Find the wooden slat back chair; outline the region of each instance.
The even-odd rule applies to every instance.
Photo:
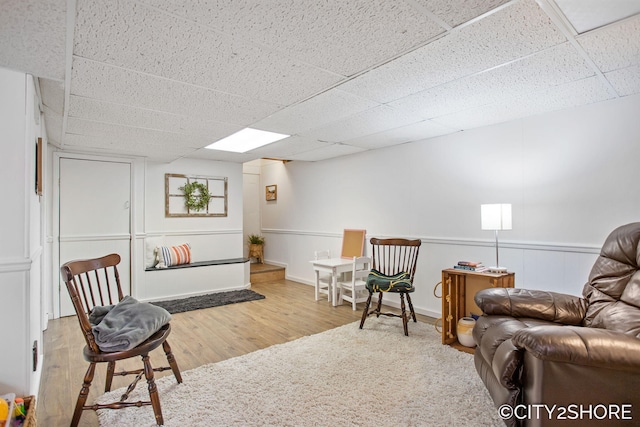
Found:
[[[89,314],[94,307],[116,304],[124,298],[117,268],[121,258],[118,254],[111,254],[100,258],[70,261],[61,266],[61,273],[72,301],[86,344],[82,355],[90,364],[86,372],[81,390],[79,394],[70,426],[78,426],[83,410],[118,409],[133,406],[152,405],[157,426],[164,424],[158,393],[154,378],[154,371],[163,371],[171,369],[178,383],[182,382],[181,374],[170,346],[166,340],[171,330],[170,324],[166,324],[145,341],[134,348],[126,351],[110,352],[101,351],[95,340],[89,318]],[[110,391],[114,374],[122,376],[135,375],[136,377],[117,403],[85,405],[94,376],[96,363],[107,363],[107,370],[105,392]],[[125,402],[143,375],[147,379],[150,401]],[[143,363],[143,369],[115,373],[116,361],[132,358],[140,355]],[[152,368],[148,353],[161,345],[162,345],[170,367]]]
[[[414,322],[417,321],[410,296],[414,289],[413,283],[421,240],[417,239],[413,240],[397,238],[385,239],[372,238],[370,242],[372,246],[372,268],[386,276],[393,276],[402,273],[408,273],[408,279],[400,281],[396,286],[392,286],[388,289],[379,289],[367,282],[368,297],[365,304],[359,329],[363,329],[366,318],[373,313],[378,317],[382,315],[397,317],[402,317],[404,333],[408,337],[408,315],[406,311],[404,298],[406,297],[410,310],[410,314]],[[383,295],[386,291],[400,294],[401,310],[401,315],[389,312],[381,313]],[[370,310],[371,301],[374,291],[379,293],[378,300],[376,308]]]

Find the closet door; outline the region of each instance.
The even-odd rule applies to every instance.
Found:
[[[117,252],[123,259],[118,267],[124,294],[130,294],[130,286],[131,218],[130,214],[131,192],[131,163],[121,162],[60,158],[59,243],[59,259],[61,265],[69,260],[93,258]],[[60,304],[60,317],[75,314],[66,286],[60,276],[59,298]]]

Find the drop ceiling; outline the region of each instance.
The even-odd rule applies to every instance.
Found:
[[[640,0],[269,0],[128,0],[2,0],[0,8],[0,66],[38,76],[41,102],[49,142],[66,151],[145,157],[153,161],[169,162],[183,157],[242,162],[263,158],[315,161],[439,136],[541,113],[609,100],[640,93]],[[247,126],[292,136],[244,154],[203,149],[208,145]]]

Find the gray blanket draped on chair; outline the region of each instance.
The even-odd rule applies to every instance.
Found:
[[[148,303],[143,303],[130,296],[125,296],[118,304],[107,306],[95,306],[88,319],[93,326],[92,330],[97,344],[102,351],[107,352],[125,351],[135,347],[143,342],[171,320],[169,312],[162,308]]]

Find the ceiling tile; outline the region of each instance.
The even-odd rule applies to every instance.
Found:
[[[3,0],[0,5],[0,66],[32,74],[36,76],[62,81],[65,77],[65,50],[66,30],[64,24],[66,20],[66,0]]]
[[[86,98],[71,96],[69,104],[69,117],[84,119],[94,121],[175,133],[200,137],[212,142],[241,130],[241,126],[193,117],[173,114],[160,111],[138,108],[126,105],[117,104]]]
[[[506,3],[511,0],[411,0],[433,13],[453,28],[461,24],[479,16],[501,5]]]
[[[288,160],[309,161],[319,161],[351,154],[354,154],[359,152],[366,151],[366,149],[348,145],[340,144],[330,144],[322,148],[305,152],[300,154],[290,156]]]
[[[397,110],[387,106],[381,105],[349,117],[315,129],[302,133],[302,136],[310,137],[326,142],[343,142],[355,138],[380,132],[387,129],[399,127],[419,121],[421,118],[403,111]]]
[[[71,134],[66,134],[64,148],[76,151],[96,153],[106,155],[137,156],[146,157],[150,160],[166,162],[184,156],[194,151],[192,148],[179,146],[171,144],[152,143],[154,144],[145,143],[131,144],[127,141],[115,138],[100,136],[91,136]]]
[[[70,117],[67,121],[67,133],[91,137],[99,137],[102,135],[109,135],[109,138],[116,139],[121,142],[131,146],[140,145],[145,145],[162,147],[168,145],[174,145],[177,147],[187,147],[192,149],[204,147],[212,142],[204,138],[148,129],[97,122]]]
[[[554,0],[578,33],[582,33],[631,16],[640,13],[640,2],[636,0],[609,0],[605,1],[599,0]]]
[[[238,163],[244,163],[256,159],[256,157],[250,153],[239,153],[202,148],[186,155],[185,157],[200,159],[220,161]]]
[[[509,99],[496,103],[473,108],[436,118],[432,121],[448,126],[466,129],[494,124],[533,115],[607,100],[612,98],[606,85],[596,76],[585,79],[557,86],[544,91],[531,93]]]
[[[585,50],[591,59],[593,59],[602,72],[606,72],[640,64],[640,14],[616,24],[614,24],[588,33],[578,39],[579,43]]]
[[[292,135],[342,119],[368,109],[375,107],[380,104],[337,89],[332,89],[308,100],[279,111],[256,123],[252,126],[260,129]]]
[[[277,111],[280,107],[276,104],[253,100],[166,79],[78,58],[73,61],[71,94],[110,102],[182,115],[190,115],[196,118],[211,120],[245,126],[250,124],[261,118]],[[100,82],[99,86],[94,82]]]
[[[221,33],[207,29],[183,18],[179,18],[138,3],[118,0],[110,2],[79,2],[73,55],[184,82],[203,87],[255,99],[283,104],[299,101],[320,91],[340,81],[342,77],[295,60],[267,48],[253,45]]]
[[[636,65],[622,69],[620,69],[606,73],[605,76],[607,79],[613,86],[619,95],[624,96],[640,93],[640,66]]]
[[[253,0],[222,0],[214,2],[203,0],[186,2],[179,0],[144,0],[144,2],[232,36],[237,39],[245,39],[284,52],[291,57],[323,69],[345,76],[349,76],[401,53],[443,32],[443,28],[401,1],[375,0],[327,0],[319,2],[280,0],[257,2]]]
[[[567,41],[550,19],[533,0],[528,0],[515,3],[473,24],[451,33],[425,46],[389,63],[341,85],[340,89],[383,103],[390,102],[436,86],[534,53]]]
[[[345,141],[345,144],[356,146],[369,149],[373,149],[426,139],[456,132],[460,130],[427,120],[367,136]]]
[[[513,62],[409,96],[388,104],[395,108],[410,111],[425,118],[431,118],[482,105],[494,103],[506,98],[547,89],[547,88],[594,75],[595,73],[568,42]]]
[[[333,144],[325,143],[313,139],[296,136],[292,136],[265,146],[252,150],[252,154],[256,155],[263,158],[269,158],[288,159],[292,156],[313,150],[326,147]]]

